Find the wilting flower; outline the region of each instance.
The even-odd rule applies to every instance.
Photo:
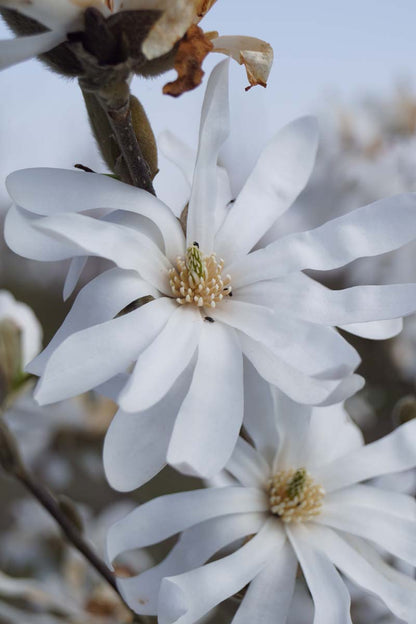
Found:
[[[263,377],[298,402],[310,404],[334,404],[353,394],[362,385],[362,378],[352,374],[359,362],[358,354],[335,330],[334,325],[369,338],[387,338],[401,331],[401,316],[416,310],[416,285],[360,286],[339,291],[330,290],[302,272],[303,268],[333,269],[364,255],[375,255],[401,246],[416,236],[416,198],[410,194],[376,202],[311,231],[292,234],[253,251],[261,238],[304,188],[313,166],[317,143],[317,129],[313,118],[303,118],[282,129],[264,150],[238,198],[230,203],[229,185],[223,169],[217,170],[217,156],[228,130],[227,64],[219,64],[211,75],[203,107],[199,147],[188,211],[186,237],[170,209],[150,194],[107,177],[72,171],[38,169],[19,171],[8,177],[8,189],[17,205],[7,215],[5,235],[11,249],[32,259],[49,260],[77,257],[68,282],[73,283],[87,255],[97,255],[113,261],[118,266],[100,275],[81,290],[69,315],[48,348],[30,365],[29,371],[42,376],[35,396],[40,403],[50,403],[110,382],[104,390],[113,394],[123,411],[160,414],[160,426],[170,430],[167,461],[183,470],[208,476],[219,470],[231,455],[243,418],[243,354]],[[114,210],[100,219],[77,212],[105,207]],[[172,404],[177,406],[178,416],[173,424]]]
[[[153,544],[181,532],[177,543],[161,563],[138,576],[117,581],[130,607],[138,613],[157,615],[160,624],[192,624],[222,601],[246,588],[242,602],[232,624],[273,624],[286,622],[299,563],[314,602],[316,621],[351,624],[349,593],[337,569],[362,588],[379,596],[395,615],[409,623],[413,622],[416,611],[416,582],[387,564],[373,544],[411,564],[416,565],[416,503],[411,496],[360,482],[379,475],[406,470],[416,465],[416,422],[412,421],[377,442],[364,446],[358,428],[350,422],[341,405],[310,409],[293,403],[281,394],[273,397],[265,384],[256,400],[247,407],[246,429],[254,445],[240,438],[219,486],[164,496],[143,504],[111,528],[108,537],[109,560],[114,560],[123,552]]]
[[[203,73],[200,65],[210,51],[226,54],[245,66],[250,86],[258,84],[265,86],[273,61],[273,52],[270,45],[254,37],[236,36],[219,37],[217,33],[204,33],[197,25],[217,0],[59,0],[0,0],[0,9],[13,10],[3,15],[18,32],[24,32],[26,36],[0,42],[0,69],[52,50],[66,42],[81,41],[85,49],[98,59],[99,65],[120,65],[126,62],[126,56],[131,58],[130,71],[146,74],[161,73],[173,67],[178,71],[178,79],[166,86],[164,91],[172,95],[177,95],[200,84]],[[82,74],[82,66],[77,69],[78,61],[71,56],[74,49],[70,47],[66,54],[54,60],[55,66],[72,75]],[[87,9],[96,11],[97,16],[85,21],[85,13]],[[19,27],[19,15],[32,20]],[[122,43],[116,44],[123,32]],[[27,31],[37,33],[27,36]],[[106,24],[100,23],[100,15]],[[99,46],[93,43],[99,40]]]

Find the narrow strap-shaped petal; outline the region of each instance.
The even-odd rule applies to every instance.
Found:
[[[158,136],[158,147],[164,156],[179,168],[189,186],[189,190],[191,189],[193,174],[195,165],[196,153],[184,142],[167,129]]]
[[[56,216],[39,218],[34,225],[41,231],[49,233],[51,237],[72,243],[78,252],[73,255],[93,255],[109,259],[121,268],[138,270],[142,277],[166,294],[172,294],[169,284],[168,273],[172,265],[151,239],[135,230],[121,225],[107,222],[79,214],[70,214],[66,213]]]
[[[68,212],[77,213],[96,208],[111,208],[135,213],[147,217],[156,224],[162,235],[167,255],[172,262],[179,255],[183,255],[185,242],[179,222],[168,207],[150,193],[106,176],[97,174],[87,174],[81,171],[47,168],[34,168],[16,171],[8,176],[6,183],[9,194],[17,204],[29,211],[41,215],[50,216]]]
[[[88,256],[79,256],[71,260],[67,275],[65,279],[63,291],[63,296],[64,302],[71,296],[77,285],[83,270],[85,267],[88,260]]]
[[[278,432],[279,442],[278,446],[276,450],[273,465],[273,472],[284,470],[303,465],[304,448],[307,441],[309,432],[312,410],[311,405],[304,405],[293,401],[282,392],[275,391],[275,396],[276,428]]]
[[[4,69],[39,55],[52,49],[61,43],[66,40],[66,35],[61,31],[49,31],[44,33],[0,41],[0,70]]]
[[[112,561],[123,552],[157,543],[194,525],[216,517],[239,513],[262,512],[268,510],[268,502],[266,494],[262,491],[255,488],[247,488],[239,486],[229,486],[231,487],[212,488],[196,490],[163,496],[152,500],[140,506],[131,512],[123,519],[112,526],[108,533],[107,549],[109,561]]]
[[[272,555],[268,564],[251,582],[246,592],[242,602],[231,624],[286,624],[294,589],[298,564],[297,559],[289,542],[285,541],[281,548],[277,548]]]
[[[114,417],[107,432],[104,443],[103,456],[104,467],[108,483],[115,489],[121,491],[129,491],[141,486],[148,481],[160,471],[166,463],[166,454],[175,418],[190,382],[191,372],[188,368],[179,377],[174,385],[158,404],[146,410],[133,414],[119,410]]]
[[[370,321],[362,323],[354,323],[342,325],[338,327],[352,334],[365,338],[376,340],[382,340],[391,338],[396,336],[403,330],[403,322],[402,318],[398,318],[379,321]]]
[[[354,548],[334,531],[326,527],[319,527],[311,524],[308,528],[308,536],[313,544],[319,544],[319,549],[345,574],[358,585],[381,598],[389,609],[398,617],[408,622],[413,621],[416,610],[416,583],[412,578],[408,581],[413,584],[413,589],[404,587],[390,580],[367,560],[365,554]]]
[[[416,503],[415,499],[408,495],[392,490],[387,490],[369,485],[361,484],[355,484],[355,485],[333,492],[327,495],[325,501],[325,506],[336,507],[341,509],[345,506],[368,508],[373,510],[387,513],[400,518],[416,521]]]
[[[115,268],[102,273],[86,285],[78,294],[65,320],[43,352],[33,360],[27,369],[31,374],[41,375],[44,370],[48,360],[51,355],[63,341],[71,335],[79,331],[110,320],[131,302],[145,295],[157,296],[157,291],[140,278],[136,272]]]
[[[270,467],[259,452],[255,449],[247,442],[243,438],[239,437],[232,455],[226,466],[227,471],[229,472],[242,484],[249,487],[253,486],[262,488],[266,487],[268,478],[270,477]]]
[[[388,435],[379,440],[336,459],[332,462],[316,469],[315,476],[322,483],[327,493],[380,475],[402,471],[412,468],[416,465],[416,421],[413,420],[401,426]]]
[[[155,339],[140,355],[128,383],[119,398],[120,407],[127,412],[146,411],[162,399],[188,365],[197,348],[203,322],[200,312],[192,306],[178,307],[173,313],[165,326]]]
[[[136,612],[147,615],[156,615],[159,592],[163,578],[179,574],[202,565],[216,553],[229,544],[248,535],[256,534],[261,528],[265,521],[266,515],[261,513],[244,513],[218,517],[206,521],[192,527],[183,532],[178,541],[164,560],[158,565],[135,577],[118,580],[118,586],[130,607]]]
[[[330,526],[336,529],[371,540],[393,555],[400,558],[416,567],[416,545],[415,524],[414,520],[409,520],[405,518],[401,518],[396,515],[367,507],[351,505],[340,506],[325,503],[324,507],[320,515],[315,518],[316,523]]]
[[[213,318],[239,330],[255,340],[263,342],[271,347],[277,347],[283,343],[287,343],[287,335],[280,330],[278,320],[272,310],[264,306],[237,300],[233,298],[222,302],[214,309],[210,310],[210,314]]]
[[[178,414],[168,451],[167,462],[183,472],[209,478],[222,469],[232,454],[243,419],[243,362],[241,348],[233,330],[219,323],[203,323],[198,350],[198,358],[190,388]]]
[[[248,359],[244,357],[244,425],[256,448],[259,452],[268,462],[270,466],[275,455],[278,444],[278,438],[274,400],[271,386],[257,371]]]
[[[316,120],[311,117],[302,117],[284,127],[263,150],[252,172],[236,200],[232,206],[224,223],[217,235],[215,245],[218,254],[228,262],[249,252],[281,214],[285,212],[304,188],[310,176],[315,160],[318,142],[318,130]]]
[[[214,68],[209,79],[202,109],[198,152],[193,179],[192,188],[188,211],[187,230],[187,246],[191,245],[194,241],[198,242],[202,251],[208,255],[214,251],[215,216],[217,188],[217,162],[219,151],[229,132],[228,77],[228,68],[229,64],[228,60],[220,63]]]
[[[260,374],[270,383],[276,386],[293,400],[303,404],[316,405],[325,405],[340,402],[358,391],[363,386],[363,379],[357,375],[352,375],[342,380],[322,379],[313,378],[304,374],[277,357],[277,355],[260,343],[251,339],[243,334],[239,333],[240,342],[244,353]]]
[[[67,242],[54,240],[48,233],[40,231],[36,226],[39,218],[14,205],[9,210],[5,218],[4,231],[4,237],[7,244],[15,253],[23,257],[39,261],[57,261],[70,258],[83,254],[69,241]]]
[[[259,533],[252,538],[247,544],[228,556],[186,573],[176,576],[165,578],[162,582],[159,599],[158,612],[158,620],[160,624],[192,624],[221,602],[241,589],[261,572],[270,559],[285,539],[285,534],[275,519],[269,519]]]
[[[327,556],[319,550],[319,544],[311,544],[308,538],[308,531],[306,526],[288,526],[287,532],[300,564],[313,599],[315,610],[313,624],[352,624],[350,612],[350,596],[346,587],[340,576]]]
[[[408,315],[414,312],[416,308],[416,284],[361,285],[339,290],[331,290],[303,273],[296,273],[284,279],[273,282],[269,281],[262,284],[254,284],[247,288],[239,289],[234,295],[246,301],[256,300],[264,305],[267,297],[269,305],[273,305],[276,310],[287,315],[289,311],[295,318],[322,325],[341,326],[347,331],[350,324],[393,319]]]
[[[147,304],[128,314],[72,334],[61,343],[50,356],[41,379],[35,392],[35,398],[41,404],[47,404],[73,396],[94,388],[128,367],[161,330],[176,307],[169,298],[161,298]]]
[[[416,238],[416,193],[409,193],[381,200],[353,211],[312,230],[288,235],[265,247],[250,254],[226,269],[233,275],[234,287],[246,285],[258,280],[258,274],[262,275],[264,280],[277,278],[292,272],[306,269],[329,270],[341,267],[360,257],[374,256],[397,249]]]
[[[363,436],[358,426],[353,422],[345,409],[343,404],[341,403],[328,407],[317,407],[313,408],[308,431],[302,452],[303,456],[304,465],[308,466],[308,470],[315,470],[315,466],[321,466],[334,460],[335,458],[343,456],[350,452],[362,447],[364,443]]]

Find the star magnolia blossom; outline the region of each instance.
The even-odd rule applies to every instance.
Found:
[[[175,44],[183,37],[192,24],[197,24],[217,0],[30,0],[0,0],[0,7],[13,9],[39,22],[51,30],[44,33],[8,40],[0,41],[0,70],[51,50],[66,40],[67,33],[82,29],[84,11],[88,8],[96,8],[106,17],[121,11],[157,10],[161,11],[161,15],[150,30],[142,45],[143,54],[149,60],[158,58],[170,51]],[[218,33],[211,33],[209,38],[213,47],[212,51],[228,55],[245,66],[250,85],[266,85],[273,61],[273,52],[271,46],[265,42],[256,38],[241,36],[218,36]]]
[[[209,477],[222,468],[231,455],[243,418],[243,354],[269,383],[277,386],[297,402],[318,405],[338,403],[362,386],[362,379],[352,373],[359,363],[357,352],[340,336],[333,326],[370,338],[387,338],[401,331],[401,316],[416,310],[416,285],[360,286],[334,292],[304,274],[301,269],[335,269],[363,255],[376,255],[399,247],[416,237],[416,197],[411,193],[371,204],[311,231],[292,234],[252,251],[277,218],[284,213],[305,186],[313,166],[317,144],[317,128],[314,119],[304,117],[281,130],[266,148],[234,203],[223,170],[216,169],[219,150],[228,133],[227,61],[218,65],[210,77],[202,111],[199,146],[189,203],[186,238],[171,209],[148,193],[97,174],[44,169],[25,170],[8,176],[7,187],[16,204],[8,213],[4,235],[10,247],[23,256],[41,260],[55,260],[77,256],[68,278],[71,288],[87,255],[103,256],[118,266],[100,275],[81,290],[68,317],[46,350],[29,367],[30,372],[42,376],[35,396],[40,403],[50,403],[111,382],[102,390],[113,395],[124,412],[139,412],[164,430],[166,460],[181,470]],[[114,208],[103,218],[94,218],[91,209]],[[138,308],[129,304],[149,300],[149,295],[155,299]]]
[[[232,624],[284,624],[289,612],[299,563],[312,596],[315,610],[314,623],[351,624],[349,593],[337,569],[362,588],[378,596],[397,617],[412,624],[416,621],[416,582],[385,563],[373,544],[416,566],[416,502],[411,496],[359,483],[378,475],[406,470],[416,465],[416,422],[412,421],[377,442],[364,446],[359,430],[349,420],[341,405],[310,409],[293,403],[282,395],[272,396],[265,383],[255,400],[248,405],[247,431],[255,446],[240,438],[219,486],[164,496],[143,504],[110,529],[108,536],[108,556],[113,562],[122,552],[148,546],[182,532],[175,546],[161,563],[138,576],[118,580],[119,588],[130,607],[139,614],[158,615],[159,624],[192,624],[221,602],[248,586]],[[220,552],[221,558],[205,563]]]

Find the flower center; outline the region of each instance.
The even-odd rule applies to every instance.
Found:
[[[223,279],[222,274],[224,259],[217,260],[215,253],[205,257],[200,250],[198,243],[194,242],[187,250],[184,258],[179,256],[176,260],[176,268],[172,268],[169,272],[170,284],[173,294],[178,304],[191,304],[201,307],[207,306],[213,308],[226,296],[231,296],[231,277],[227,274]]]
[[[294,522],[305,522],[320,514],[325,491],[320,485],[315,483],[310,474],[303,468],[299,468],[279,472],[269,479],[268,485],[269,503],[271,513],[279,517],[282,521],[287,523]]]

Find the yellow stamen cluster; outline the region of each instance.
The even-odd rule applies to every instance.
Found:
[[[215,253],[205,257],[200,250],[198,244],[195,243],[187,249],[185,258],[178,257],[176,261],[177,268],[173,268],[169,271],[170,285],[178,305],[191,304],[201,307],[215,308],[218,303],[231,293],[231,277],[227,274],[223,279],[222,274],[224,259],[217,260]]]
[[[304,467],[296,470],[292,469],[278,472],[269,480],[268,487],[270,509],[271,513],[279,517],[282,521],[287,523],[294,522],[305,522],[320,514],[325,491],[320,485],[315,483],[311,476]]]

